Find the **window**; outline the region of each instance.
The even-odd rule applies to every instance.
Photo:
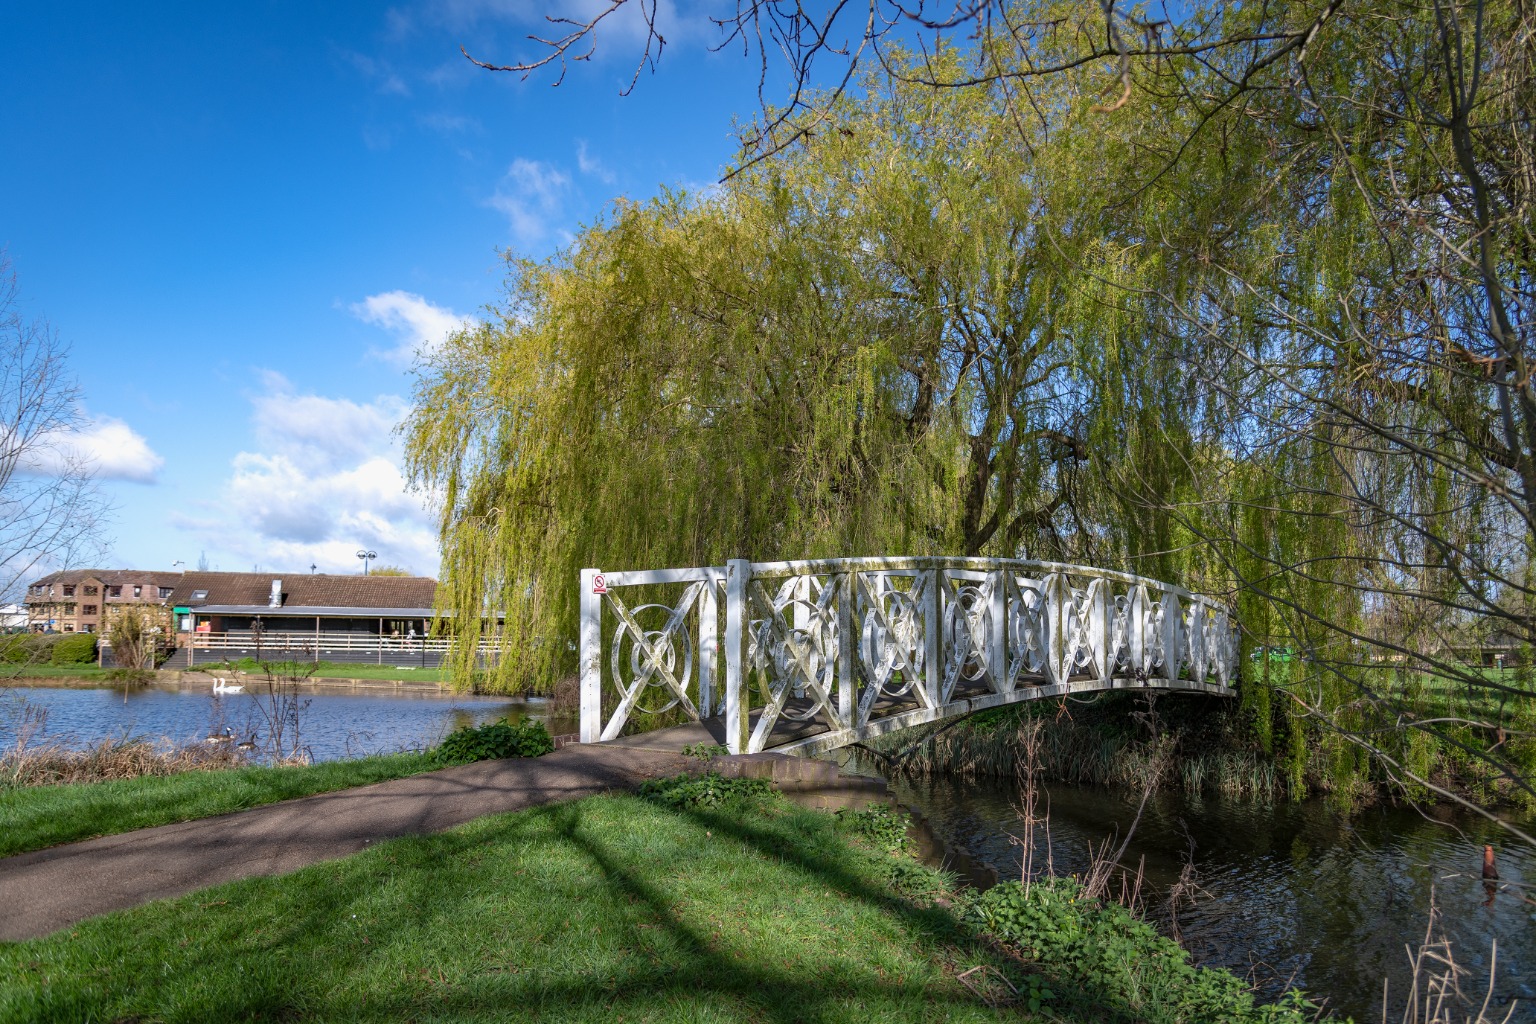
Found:
[[[191,600],[206,600],[208,593],[207,589],[200,589],[193,592],[191,596]]]
[[[142,595],[142,585],[135,585],[133,588],[133,598],[140,598]]]
[[[158,588],[158,597],[163,600],[169,598],[173,592],[173,588],[164,586]]]
[[[67,597],[75,595],[75,585],[65,585],[63,588],[63,595]]]
[[[63,627],[63,632],[68,633],[72,633],[75,631],[73,625],[69,624],[65,624]]]
[[[98,593],[98,587],[94,585],[85,585],[83,589],[83,594],[87,596],[96,596]]]
[[[83,615],[92,616],[97,614],[98,610],[98,606],[93,604],[86,604],[81,606],[81,614]]]
[[[121,597],[122,589],[121,585],[116,585],[108,587],[108,596],[114,598]]]

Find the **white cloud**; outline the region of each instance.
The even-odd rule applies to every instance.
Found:
[[[390,331],[399,337],[396,347],[385,354],[394,361],[407,364],[420,353],[429,352],[442,343],[449,335],[463,326],[466,318],[448,308],[437,306],[421,296],[400,290],[394,290],[370,296],[350,306],[350,312],[359,319]]]
[[[234,557],[238,564],[259,564],[296,571],[313,563],[328,572],[354,572],[359,568],[355,553],[361,547],[378,551],[381,564],[402,564],[421,574],[435,574],[438,563],[437,532],[419,496],[408,492],[402,473],[394,427],[409,410],[399,396],[385,395],[368,402],[296,392],[282,375],[270,372],[263,377],[264,390],[252,399],[258,451],[242,451],[233,458],[214,522],[196,522],[185,516],[185,524]]]
[[[615,174],[600,161],[589,154],[587,140],[578,140],[577,154],[578,166],[582,174],[594,177],[607,184],[613,184],[615,180]]]
[[[560,216],[564,198],[570,187],[570,177],[549,164],[518,158],[512,163],[495,192],[487,201],[488,205],[506,215],[515,241],[522,247],[532,247],[543,241],[551,232],[554,222]]]
[[[151,448],[145,438],[120,419],[103,416],[88,418],[73,430],[52,432],[40,438],[36,447],[26,454],[25,468],[30,472],[46,476],[54,476],[83,471],[91,472],[97,479],[153,484],[165,460]]]
[[[379,92],[383,94],[407,97],[411,96],[411,90],[403,79],[393,69],[387,61],[376,59],[354,51],[342,51],[341,56],[360,76],[373,83]]]

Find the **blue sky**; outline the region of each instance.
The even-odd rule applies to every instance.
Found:
[[[605,27],[594,61],[574,66],[557,89],[550,73],[524,80],[474,69],[457,48],[501,62],[538,53],[524,38],[550,8],[538,0],[400,4],[80,4],[10,0],[0,17],[0,237],[19,280],[24,313],[48,320],[67,344],[83,391],[81,450],[90,453],[116,510],[105,565],[168,569],[177,561],[232,570],[357,572],[359,546],[422,574],[437,572],[435,534],[420,497],[403,492],[393,427],[409,409],[411,352],[500,295],[502,248],[546,256],[620,196],[646,198],[665,186],[702,187],[715,180],[733,155],[732,121],[756,110],[755,74],[739,54],[709,54],[715,34],[699,15],[662,4],[668,45],[659,70],[622,98],[642,43],[634,16]],[[549,0],[574,14],[607,6],[594,0]]]

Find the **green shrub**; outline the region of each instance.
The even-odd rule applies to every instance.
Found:
[[[1241,1024],[1303,1024],[1317,1019],[1319,1008],[1294,989],[1275,1005],[1256,1005],[1251,989],[1231,971],[1194,966],[1183,948],[1120,905],[1086,899],[1077,880],[1056,878],[1033,883],[1028,890],[1017,881],[998,885],[972,900],[964,913],[970,926],[1016,945],[1025,957],[1055,969],[1059,977],[1084,994],[1101,1016],[1156,1024],[1237,1022]]]
[[[682,809],[708,808],[717,809],[755,802],[773,795],[772,783],[765,779],[725,778],[713,771],[697,778],[684,775],[650,781],[642,785],[639,791],[641,796],[667,806]]]
[[[481,760],[540,756],[554,750],[553,741],[544,725],[535,720],[524,720],[514,725],[502,719],[495,723],[479,727],[466,727],[449,734],[433,752],[434,759],[441,765],[465,764]]]
[[[888,804],[878,803],[859,810],[840,810],[835,814],[840,827],[868,847],[886,853],[897,853],[906,850],[909,815]]]
[[[48,660],[49,641],[53,638],[34,634],[15,634],[6,637],[0,643],[0,661],[9,664],[30,664]]]
[[[97,636],[90,633],[75,633],[57,636],[53,641],[50,662],[56,666],[65,666],[93,664],[96,659]]]

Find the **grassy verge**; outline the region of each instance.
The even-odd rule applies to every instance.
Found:
[[[773,801],[730,813],[671,808],[633,796],[612,796],[480,820],[442,835],[395,840],[357,856],[276,878],[253,879],[89,921],[47,939],[0,946],[0,1021],[154,1020],[172,1022],[217,1019],[392,1021],[560,1020],[565,1021],[989,1021],[1018,1019],[1013,1010],[989,1006],[956,976],[977,965],[1018,974],[1017,968],[962,929],[952,913],[923,899],[903,899],[892,887],[889,866],[846,841],[833,818]]]
[[[0,857],[79,840],[230,812],[273,802],[408,776],[439,767],[427,754],[405,753],[300,766],[267,767],[255,766],[213,771],[193,771],[110,781],[7,788],[0,782]]]
[[[1183,951],[1116,908],[1077,900],[1075,889],[1036,885],[1032,895],[1006,886],[980,896],[903,856],[905,822],[886,808],[835,816],[791,807],[758,782],[730,783],[717,779],[648,783],[645,797],[618,795],[487,818],[441,835],[394,840],[357,856],[276,878],[251,879],[91,920],[49,938],[0,946],[0,1021],[153,1020],[538,1021],[960,1021],[1265,1022],[1295,1024],[1313,1020],[1315,1008],[1293,997],[1289,1006],[1256,1007],[1238,978],[1190,966]]]
[[[286,666],[295,664],[299,674],[311,678],[338,678],[440,683],[450,681],[449,676],[439,668],[412,667],[408,663],[411,659],[409,652],[396,652],[400,665],[392,664],[387,653],[384,664],[366,663],[342,663],[329,661],[288,663],[272,663]],[[245,658],[230,662],[199,662],[193,667],[200,672],[215,672],[222,669],[260,675],[264,672],[262,665],[252,658]]]
[[[0,680],[7,681],[15,679],[49,679],[53,678],[106,679],[111,669],[91,664],[60,666],[46,664],[42,665],[12,665],[0,666]]]

